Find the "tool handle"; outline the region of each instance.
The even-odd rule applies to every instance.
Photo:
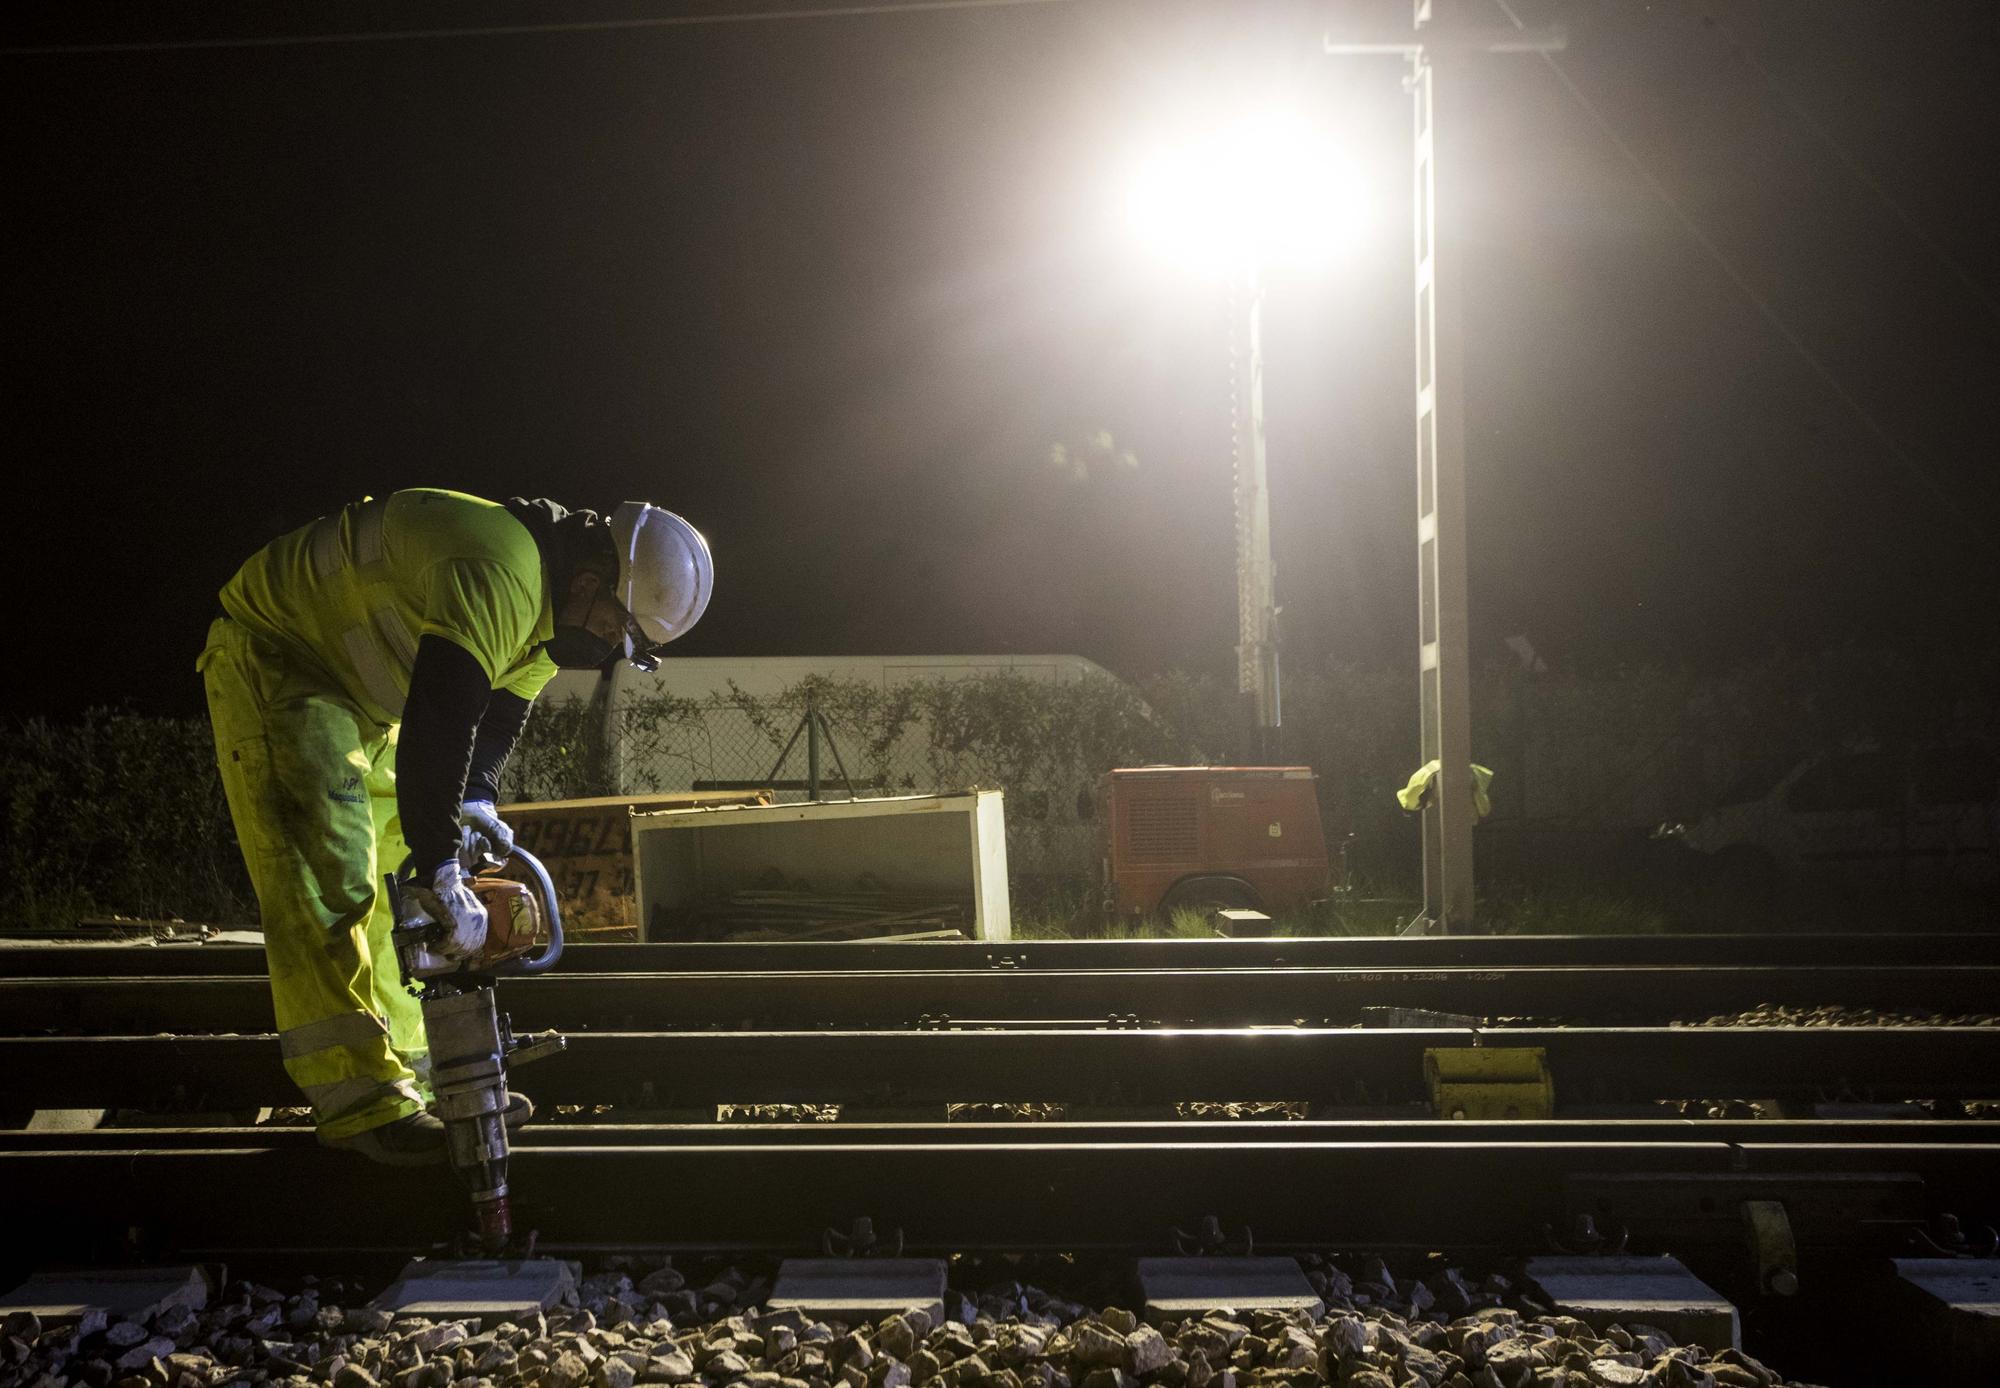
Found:
[[[552,968],[562,955],[564,936],[557,895],[547,870],[537,857],[517,844],[511,856],[526,867],[537,882],[548,924],[549,941],[537,955],[512,961],[491,971],[497,974],[511,975],[540,973]]]

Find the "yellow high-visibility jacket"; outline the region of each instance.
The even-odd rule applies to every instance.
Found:
[[[477,660],[494,688],[531,701],[555,674],[555,666],[538,648],[554,634],[553,607],[537,545],[527,529],[500,504],[444,489],[410,489],[354,504],[270,542],[242,566],[220,593],[224,612],[255,634],[315,664],[370,717],[385,727],[400,722],[419,641],[432,634],[457,644]]]

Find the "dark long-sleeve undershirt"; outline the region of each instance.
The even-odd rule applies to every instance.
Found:
[[[477,730],[463,796],[465,800],[485,800],[497,803],[501,776],[511,751],[529,716],[531,702],[507,691],[496,690],[491,695]]]
[[[421,639],[413,668],[398,741],[397,758],[398,809],[403,834],[420,873],[427,877],[436,867],[455,855],[459,842],[458,815],[476,740],[495,695],[478,660],[462,647],[442,637],[427,635]]]

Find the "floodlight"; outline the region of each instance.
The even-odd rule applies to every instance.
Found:
[[[1260,109],[1150,148],[1136,160],[1124,188],[1126,218],[1133,233],[1163,261],[1189,270],[1239,272],[1258,265],[1321,266],[1354,240],[1364,211],[1358,180],[1329,132],[1292,113]]]

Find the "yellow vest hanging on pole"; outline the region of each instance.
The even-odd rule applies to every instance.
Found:
[[[1395,794],[1403,810],[1417,812],[1425,802],[1441,769],[1441,761],[1434,759],[1426,763],[1413,774],[1406,785]],[[1476,819],[1483,819],[1491,813],[1489,788],[1495,774],[1489,769],[1477,764],[1471,764],[1472,780],[1472,801]]]

